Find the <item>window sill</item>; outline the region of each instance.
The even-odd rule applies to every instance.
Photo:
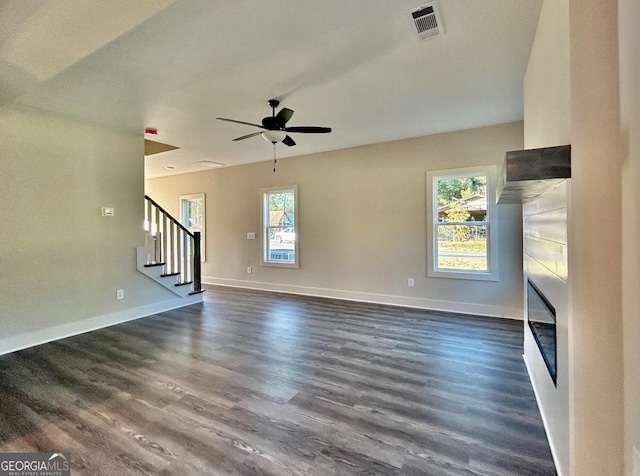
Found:
[[[262,261],[261,266],[266,267],[288,268],[299,268],[299,263],[295,263],[273,262],[266,262]]]
[[[491,281],[498,282],[498,273],[484,272],[455,271],[452,270],[431,270],[427,273],[429,277],[452,279],[484,281]]]

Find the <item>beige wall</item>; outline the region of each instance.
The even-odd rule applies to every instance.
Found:
[[[458,167],[501,163],[506,151],[522,148],[522,122],[348,149],[279,161],[277,173],[272,173],[272,162],[267,162],[149,180],[145,183],[147,193],[170,211],[177,214],[179,194],[205,193],[207,212],[207,260],[203,269],[203,281],[207,282],[454,310],[522,317],[521,218],[519,205],[498,206],[500,278],[498,282],[484,282],[427,277],[425,171]],[[283,269],[260,266],[261,246],[260,187],[299,184],[299,211],[300,269]],[[246,240],[246,232],[256,232],[258,240]],[[410,277],[415,278],[415,288],[409,288],[406,281]],[[246,274],[246,266],[253,266],[253,274]]]
[[[113,132],[24,108],[3,108],[0,112],[0,223],[0,353],[140,315],[150,304],[173,299],[171,294],[135,270],[135,247],[144,243],[142,228],[143,212],[143,137]],[[103,206],[115,207],[115,218],[103,218],[100,211]],[[126,298],[117,302],[115,298],[116,289],[125,289]]]
[[[640,278],[640,248],[637,241],[640,234],[640,162],[640,57],[637,50],[640,43],[640,29],[637,24],[640,17],[640,3],[636,0],[619,0],[620,97],[621,111],[621,130],[620,153],[622,164],[622,203],[623,217],[622,230],[623,312],[625,389],[625,450],[626,474],[630,476],[633,472],[633,447],[640,449]]]
[[[536,34],[524,81],[524,143],[526,149],[571,144],[569,0],[546,0],[542,7]],[[569,474],[570,455],[569,432],[569,319],[568,310],[569,292],[565,273],[559,276],[541,263],[525,255],[526,270],[556,308],[557,342],[557,386],[553,383],[532,333],[526,324],[524,331],[524,354],[531,380],[534,387],[556,465],[560,476]],[[538,213],[543,212],[545,237],[557,244],[551,249],[566,249],[567,239],[567,194],[570,186],[566,183],[524,207],[525,214],[530,215],[529,221],[534,220]],[[539,232],[541,228],[533,224],[528,233]],[[566,255],[557,257],[565,262],[561,269],[566,269]]]
[[[571,290],[570,311],[570,388],[572,464],[572,475],[623,475],[623,386],[621,280],[621,167],[618,155],[619,121],[617,2],[604,2],[593,0],[570,0],[571,64],[572,182],[569,234],[569,258]]]
[[[569,0],[545,0],[542,6],[535,38],[524,80],[524,129],[525,133],[524,140],[527,149],[569,144],[571,139],[570,78],[569,13]]]

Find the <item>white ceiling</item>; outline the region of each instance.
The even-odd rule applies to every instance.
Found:
[[[291,134],[298,146],[277,145],[279,158],[520,120],[523,115],[523,80],[542,0],[438,0],[445,34],[421,41],[414,34],[408,11],[427,2],[418,0],[245,0],[177,0],[122,0],[70,2],[65,0],[0,0],[0,106],[14,101],[138,134],[147,126],[159,129],[158,137],[149,137],[181,148],[145,158],[148,177],[210,169],[194,163],[205,159],[231,165],[272,159],[272,147],[259,136],[236,143],[232,138],[253,132],[254,128],[215,120],[219,116],[257,123],[271,112],[265,101],[275,97],[295,113],[288,125],[316,125],[333,127],[332,134]]]

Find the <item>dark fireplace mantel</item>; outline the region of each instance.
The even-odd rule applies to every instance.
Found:
[[[564,180],[571,177],[571,145],[560,146],[507,152],[501,173],[498,178],[497,191],[497,204],[523,203],[545,192]]]

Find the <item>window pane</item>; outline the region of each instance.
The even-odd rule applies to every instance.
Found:
[[[487,248],[487,225],[447,225],[437,224],[437,269],[488,271]]]
[[[437,180],[437,221],[436,230],[437,238],[436,261],[438,269],[480,271],[488,271],[486,225],[479,225],[488,220],[487,211],[487,175],[482,175],[463,177],[450,177]],[[453,223],[469,223],[469,225],[443,225],[448,222]]]
[[[191,232],[201,232],[201,261],[205,262],[205,250],[206,246],[205,231],[205,203],[204,194],[194,195],[184,196],[180,196],[181,211],[180,220],[181,224]],[[190,253],[191,241],[189,240],[186,245],[189,253]]]
[[[487,177],[484,175],[476,176],[440,179],[437,182],[438,222],[465,222],[484,221],[488,219],[487,214],[487,195],[486,191]]]
[[[280,227],[270,227],[268,245],[267,260],[278,262],[295,263],[295,229],[291,227]]]
[[[266,220],[265,233],[265,262],[277,263],[296,264],[296,239],[295,216],[295,195],[293,190],[287,190],[285,191],[269,192],[265,194],[265,216]]]
[[[203,215],[202,211],[203,207],[203,199],[190,199],[186,200],[183,200],[184,207],[183,218],[183,225],[192,232],[202,232],[202,227]]]

